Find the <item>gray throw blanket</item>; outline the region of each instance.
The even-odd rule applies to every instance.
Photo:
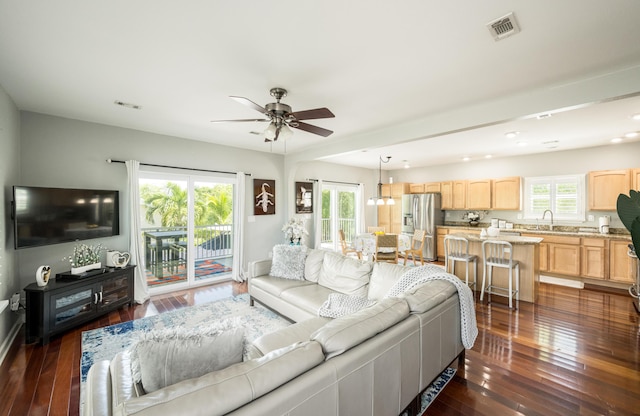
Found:
[[[457,289],[460,301],[461,323],[461,337],[464,347],[468,349],[472,348],[478,333],[475,311],[475,298],[472,290],[455,275],[445,272],[441,267],[431,264],[413,268],[408,271],[394,284],[385,297],[400,297],[404,294],[429,281],[436,280],[445,280],[451,282]],[[335,318],[352,313],[375,304],[376,302],[365,298],[339,294],[331,294],[318,311],[319,316]]]

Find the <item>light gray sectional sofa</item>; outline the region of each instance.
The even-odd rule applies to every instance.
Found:
[[[462,343],[459,296],[453,284],[440,280],[430,281],[399,297],[384,296],[407,269],[394,264],[364,262],[329,251],[309,250],[302,255],[286,248],[277,253],[274,247],[274,259],[251,262],[249,269],[249,291],[252,305],[255,300],[295,322],[290,326],[263,336],[252,343],[246,361],[136,397],[127,356],[120,353],[114,360],[95,364],[88,374],[85,415],[162,415],[178,414],[201,415],[289,415],[320,416],[397,415],[405,411],[415,414],[419,408],[420,393],[457,357],[462,364],[465,350]],[[334,319],[318,316],[319,309],[332,292],[375,299],[374,305]]]

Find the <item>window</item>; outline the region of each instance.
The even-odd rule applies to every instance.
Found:
[[[345,234],[345,238],[347,242],[351,242],[355,236],[358,228],[357,224],[359,220],[357,217],[358,209],[359,193],[358,186],[341,184],[323,183],[322,190],[322,247],[338,251],[340,242],[338,237],[338,230],[342,229]]]
[[[563,175],[565,176],[541,177],[532,177],[524,179],[524,198],[525,210],[524,215],[525,219],[537,219],[541,218],[545,210],[552,210],[555,219],[574,221],[585,221],[585,180],[584,175]]]

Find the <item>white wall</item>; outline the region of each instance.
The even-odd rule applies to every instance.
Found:
[[[542,153],[533,155],[502,158],[411,169],[397,170],[390,173],[395,182],[408,182],[415,183],[470,179],[495,178],[514,176],[522,177],[573,174],[586,174],[590,171],[633,168],[640,168],[640,142],[636,141],[631,143],[611,145],[591,148]],[[586,227],[597,227],[597,217],[603,215],[610,215],[612,219],[611,226],[615,228],[624,228],[615,211],[587,211],[596,217],[592,223],[588,221],[580,225]],[[518,211],[492,211],[488,217],[499,218],[518,223],[527,223],[517,219]],[[445,221],[461,221],[461,216],[465,211],[450,211],[450,217]]]
[[[107,247],[122,250],[127,250],[129,223],[125,164],[106,164],[105,159],[125,160],[134,159],[141,162],[182,167],[251,173],[246,184],[247,216],[253,215],[253,178],[266,179],[275,179],[277,189],[283,189],[283,156],[253,151],[104,125],[27,112],[21,112],[21,144],[22,148],[20,185],[109,189],[117,189],[121,193],[121,235],[94,241],[104,243]],[[284,192],[276,192],[276,215],[255,216],[255,222],[245,222],[245,262],[266,257],[273,245],[282,242],[281,228],[286,218]],[[68,270],[68,263],[60,260],[72,250],[74,242],[41,247],[17,250],[21,287],[33,282],[36,268],[43,264],[51,265],[53,273]]]
[[[11,186],[18,181],[20,152],[20,120],[19,111],[4,89],[0,85],[0,181],[3,185],[3,189],[0,193],[0,300],[7,300],[13,293],[21,292],[22,286],[18,274],[13,245],[13,238],[12,223],[10,215],[11,191]],[[9,336],[18,320],[18,315],[12,312],[8,308],[0,314],[0,363],[8,348]]]

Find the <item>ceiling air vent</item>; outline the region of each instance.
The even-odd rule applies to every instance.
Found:
[[[487,27],[496,41],[500,40],[520,32],[520,29],[515,18],[515,16],[512,12],[489,23],[488,22]]]

